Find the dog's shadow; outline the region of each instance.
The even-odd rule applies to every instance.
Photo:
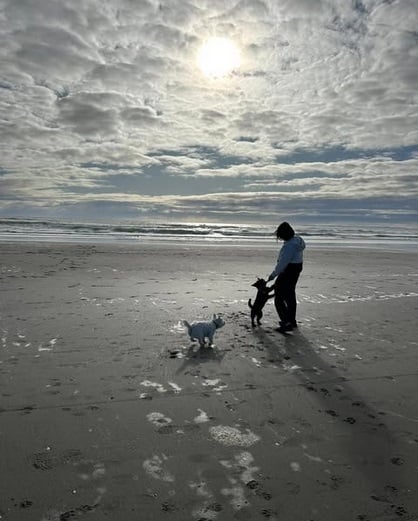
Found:
[[[177,369],[176,374],[183,372],[192,366],[197,366],[203,363],[214,362],[221,363],[226,353],[226,351],[219,350],[214,344],[212,347],[206,346],[201,346],[195,343],[192,343],[187,350],[184,355],[184,360],[181,366]]]

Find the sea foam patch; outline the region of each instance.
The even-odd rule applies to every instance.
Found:
[[[385,300],[409,298],[418,296],[418,293],[414,292],[404,292],[387,294],[375,290],[373,293],[365,295],[353,294],[343,294],[329,295],[327,296],[322,294],[312,295],[299,295],[300,301],[304,301],[310,303],[343,303],[341,304],[352,302],[365,302],[375,300]]]
[[[322,458],[318,456],[314,456],[309,454],[306,452],[304,452],[304,454],[309,460],[320,463],[321,462],[323,462]]]
[[[298,365],[294,364],[294,365],[283,363],[285,364],[282,364],[283,369],[287,372],[294,372],[298,370],[302,369],[302,367]]]
[[[41,343],[38,348],[39,353],[40,352],[45,351],[52,351],[52,347],[44,347]]]
[[[159,412],[152,412],[147,415],[147,417],[148,421],[158,428],[168,425],[172,423],[172,419]]]
[[[209,504],[204,503],[204,505],[196,508],[192,511],[192,515],[194,519],[200,520],[211,521],[215,520],[218,516],[218,512],[216,506]]]
[[[254,357],[252,357],[251,360],[257,367],[261,367],[262,365],[262,364],[259,360]]]
[[[220,381],[220,379],[205,379],[202,383],[203,386],[209,386],[213,387],[218,385]]]
[[[247,447],[251,446],[260,440],[261,438],[248,429],[247,428],[245,432],[241,432],[238,428],[227,426],[218,425],[220,426],[214,426],[209,429],[211,435],[217,442],[222,444],[226,446],[240,446]]]
[[[185,327],[182,321],[178,321],[178,322],[170,327],[170,332],[173,333],[179,333],[183,334],[185,330]]]
[[[221,494],[225,496],[230,496],[231,507],[235,510],[240,510],[245,507],[249,506],[249,503],[245,496],[244,490],[242,486],[233,478],[228,478],[231,484],[231,488],[225,488],[221,489]]]
[[[208,422],[209,420],[209,418],[206,412],[205,413],[202,409],[198,409],[199,413],[199,415],[195,417],[193,421],[198,424]]]
[[[221,383],[221,379],[209,379],[205,378],[202,383],[203,386],[207,387],[211,387],[213,391],[218,392],[220,392],[227,388],[227,384]]]
[[[106,473],[105,465],[102,463],[98,463],[94,465],[94,469],[92,475],[93,478],[96,479],[103,477]]]
[[[163,464],[169,459],[166,455],[162,454],[161,457],[158,455],[154,455],[148,459],[143,462],[143,468],[149,475],[155,479],[167,482],[174,482],[174,476],[170,472],[163,468]]]
[[[189,482],[189,485],[188,483],[190,489],[195,491],[198,496],[206,498],[210,498],[214,497],[208,486],[207,482],[203,481],[198,481],[200,482]]]
[[[183,389],[175,383],[173,382],[168,382],[168,385],[173,389],[175,393],[178,393]]]
[[[234,456],[234,461],[228,460],[221,460],[220,462],[222,466],[233,471],[234,475],[240,473],[240,477],[242,482],[246,484],[254,480],[253,474],[260,470],[258,466],[253,466],[254,458],[250,452],[246,451],[243,451],[238,454]]]
[[[166,392],[166,390],[163,386],[163,385],[156,382],[153,382],[148,380],[144,380],[139,384],[145,387],[149,387],[154,388],[159,392],[162,393]]]

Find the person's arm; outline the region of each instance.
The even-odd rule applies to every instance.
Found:
[[[293,249],[291,243],[285,243],[281,249],[276,266],[272,273],[268,276],[268,281],[270,281],[277,277],[281,273],[283,272],[290,262],[292,258],[293,254]]]

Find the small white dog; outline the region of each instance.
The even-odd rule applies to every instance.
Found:
[[[224,320],[221,317],[214,314],[212,321],[208,322],[194,322],[191,324],[185,320],[183,322],[184,326],[187,328],[191,341],[198,340],[201,348],[205,345],[205,339],[207,338],[209,342],[210,347],[213,343],[213,338],[216,330],[224,326],[225,324]]]

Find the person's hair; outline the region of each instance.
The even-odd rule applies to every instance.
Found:
[[[275,233],[277,239],[281,239],[286,241],[294,237],[295,233],[293,229],[288,222],[282,222],[278,227]]]

